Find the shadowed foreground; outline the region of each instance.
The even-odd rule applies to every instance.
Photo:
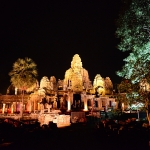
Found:
[[[57,128],[55,124],[51,123],[47,126],[40,127],[39,124],[21,125],[21,123],[19,127],[15,127],[8,123],[2,122],[0,128],[0,136],[1,140],[0,149],[13,149],[17,150],[38,149],[45,150],[43,149],[64,150],[70,150],[68,149],[75,150],[84,150],[93,149],[97,150],[102,149],[113,149],[117,150],[122,149],[120,150],[128,149],[137,150],[144,149],[144,150],[149,148],[149,137],[150,129],[142,127],[140,123],[134,124],[134,128],[131,126],[124,126],[123,129],[121,125],[113,124],[105,124],[105,128],[103,123],[97,125],[85,124],[81,123],[73,124],[69,127],[63,128]]]

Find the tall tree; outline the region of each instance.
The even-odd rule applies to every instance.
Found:
[[[124,52],[126,51],[130,52],[128,57],[124,59],[125,63],[125,64],[120,71],[117,71],[117,75],[126,79],[129,79],[132,83],[133,85],[137,85],[142,79],[146,79],[150,84],[150,18],[149,20],[150,14],[150,0],[128,0],[128,4],[125,11],[121,14],[118,20],[118,27],[116,33],[117,37],[120,38],[120,42],[118,46],[119,50]],[[148,110],[148,108],[150,100],[148,94],[149,96],[150,89],[147,91],[143,90],[143,92],[139,91],[139,98],[138,96],[139,101],[145,101],[145,105],[147,110],[147,115],[150,126],[150,116]]]
[[[141,102],[139,98],[139,93],[138,95],[139,87],[140,86],[134,85],[130,82],[130,81],[126,79],[127,80],[122,80],[122,81],[119,85],[118,83],[118,87],[117,87],[119,92],[118,95],[117,99],[120,103],[124,103],[125,105],[129,106],[130,110],[133,103],[134,104],[137,102]]]
[[[10,80],[14,87],[15,87],[21,90],[22,96],[22,101],[21,114],[22,117],[23,113],[24,109],[23,111],[24,96],[24,92],[27,91],[25,90],[33,86],[37,81],[36,76],[37,78],[38,73],[37,72],[37,68],[36,68],[37,66],[31,58],[27,58],[23,59],[19,58],[13,65],[13,69],[9,72],[9,76],[12,78]]]
[[[150,21],[149,17],[150,13],[150,0],[132,0],[128,1],[129,6],[128,6],[126,11],[120,15],[120,17],[118,20],[118,27],[116,33],[117,37],[120,38],[120,44],[118,45],[118,49],[124,52],[129,51],[130,53],[128,57],[124,59],[125,63],[125,64],[120,72],[119,70],[116,74],[124,78],[128,79],[132,79],[132,82],[135,83],[139,82],[142,79],[146,77],[147,78],[149,77],[150,61]]]

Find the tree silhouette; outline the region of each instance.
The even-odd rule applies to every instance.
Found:
[[[117,23],[118,27],[116,33],[117,37],[120,38],[120,42],[118,46],[118,49],[123,52],[127,51],[129,52],[129,56],[128,57],[124,59],[125,63],[125,64],[120,71],[117,71],[117,75],[126,79],[129,79],[133,85],[137,85],[142,81],[140,80],[146,79],[150,84],[150,21],[149,17],[150,11],[150,0],[125,0],[123,1],[127,2],[126,8],[120,16]],[[128,96],[128,99],[132,100],[132,99],[137,101],[137,100],[142,101],[145,103],[145,107],[148,108],[150,102],[148,98],[148,94],[150,91],[150,89],[146,90],[143,90],[137,93],[136,94],[137,96],[138,95],[137,99],[135,99],[134,95],[135,95],[135,89],[134,91],[132,87],[132,92],[129,92],[127,96]],[[150,116],[148,110],[147,112],[147,116],[150,126]]]
[[[21,116],[22,118],[23,116],[23,110],[24,112],[23,108],[24,98],[24,93],[26,90],[28,88],[33,87],[31,86],[37,82],[36,76],[37,78],[38,73],[37,72],[37,68],[36,68],[37,66],[31,58],[27,58],[23,59],[19,58],[13,65],[13,69],[9,72],[9,75],[11,79],[10,80],[14,87],[15,87],[21,90],[22,98]]]

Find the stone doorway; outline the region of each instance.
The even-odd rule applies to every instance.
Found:
[[[81,94],[73,94],[73,107],[77,109],[81,109]]]

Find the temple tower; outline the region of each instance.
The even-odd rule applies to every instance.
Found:
[[[72,61],[71,62],[71,68],[66,71],[65,73],[64,84],[75,93],[79,93],[83,91],[83,89],[87,89],[88,88],[89,80],[90,82],[89,78],[88,71],[82,67],[82,62],[80,56],[77,54],[76,53],[73,57]]]

